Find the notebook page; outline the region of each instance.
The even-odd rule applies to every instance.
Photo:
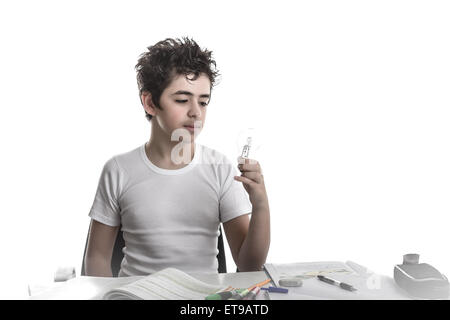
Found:
[[[220,285],[211,285],[198,280],[179,270],[172,268],[168,268],[155,273],[137,281],[111,291],[104,296],[104,299],[134,299],[157,300],[203,300],[207,295],[226,289]]]

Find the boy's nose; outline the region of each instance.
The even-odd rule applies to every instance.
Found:
[[[202,112],[200,106],[196,103],[192,103],[191,107],[189,111],[189,116],[200,117]]]

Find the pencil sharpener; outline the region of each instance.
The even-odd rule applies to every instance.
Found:
[[[448,279],[435,268],[427,263],[419,263],[419,254],[407,254],[403,256],[403,264],[399,264],[394,267],[394,279],[397,285],[414,297],[428,299],[448,299],[449,295],[449,284]]]

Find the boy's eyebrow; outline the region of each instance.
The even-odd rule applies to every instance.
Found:
[[[190,91],[179,90],[172,94],[173,95],[186,95],[193,96],[193,93],[189,92]],[[202,94],[198,97],[205,98],[209,98],[210,96],[210,94]]]

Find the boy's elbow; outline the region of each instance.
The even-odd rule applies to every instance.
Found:
[[[251,249],[245,248],[246,249],[241,248],[236,263],[239,271],[243,272],[260,271],[264,270],[264,265],[266,262],[267,257],[270,245],[270,240],[266,247],[262,248]]]
[[[91,256],[91,257],[87,256],[85,260],[85,272],[86,276],[105,277],[112,277],[112,271],[111,267],[110,260],[106,259],[102,257]]]
[[[263,266],[265,262],[264,262],[260,264],[250,264],[238,266],[238,271],[241,272],[248,272],[261,271],[263,270]]]
[[[263,265],[264,265],[266,261],[266,257],[252,257],[246,256],[248,257],[243,258],[237,263],[237,267],[240,272],[245,272],[262,271],[263,269]]]

